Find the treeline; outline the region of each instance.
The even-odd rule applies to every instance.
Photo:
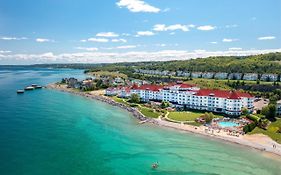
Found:
[[[33,65],[31,66],[38,67],[66,68],[88,69],[86,70],[90,71],[100,71],[98,70],[107,71],[118,71],[124,73],[133,73],[133,70],[136,69],[163,70],[174,71],[197,72],[216,72],[239,73],[256,73],[260,74],[267,73],[281,74],[281,53],[280,52],[274,53],[249,56],[222,56],[216,57],[200,58],[188,60],[169,61],[145,62],[126,62],[122,63],[94,64],[47,64]]]
[[[151,65],[147,65],[140,68],[142,69],[163,70],[175,71],[196,72],[216,72],[239,73],[256,73],[260,74],[265,73],[270,73],[281,74],[281,53],[270,53],[268,54],[259,55],[251,56],[240,56],[242,57],[234,56],[227,56],[213,57],[194,59],[190,60],[178,61],[158,62]]]

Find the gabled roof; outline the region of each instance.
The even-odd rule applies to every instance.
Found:
[[[197,93],[196,95],[199,96],[212,96],[220,98],[237,99],[244,97],[248,98],[252,98],[253,96],[248,93],[245,93],[237,91],[233,91],[219,90],[204,89],[200,89]]]
[[[159,90],[164,88],[164,86],[160,85],[144,84],[146,85],[136,86],[132,86],[131,90],[132,89],[139,90],[146,90],[155,91],[159,91]]]

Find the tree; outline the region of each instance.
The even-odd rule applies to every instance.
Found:
[[[241,111],[242,111],[242,115],[248,116],[247,115],[249,114],[249,110],[247,108],[243,107]]]
[[[162,109],[166,108],[170,106],[169,102],[163,101],[161,103],[161,107]]]
[[[138,94],[132,94],[130,100],[131,103],[140,103],[140,98]]]
[[[271,121],[275,121],[276,119],[275,120],[276,114],[276,106],[274,104],[270,104],[267,106],[262,108],[261,114],[265,115],[266,118]]]

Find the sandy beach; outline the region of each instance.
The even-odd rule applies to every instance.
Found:
[[[259,134],[249,135],[239,135],[239,137],[229,135],[225,132],[218,132],[206,129],[208,128],[204,126],[197,127],[190,125],[183,124],[170,122],[162,119],[161,118],[155,119],[148,118],[143,115],[135,108],[129,107],[123,104],[114,101],[110,98],[103,96],[105,91],[101,90],[88,92],[82,92],[78,91],[68,88],[64,85],[51,84],[46,87],[52,89],[60,90],[60,91],[72,93],[78,95],[97,100],[107,103],[111,105],[119,107],[130,112],[133,116],[139,120],[155,124],[160,126],[167,127],[183,131],[190,132],[197,134],[203,135],[208,137],[241,145],[245,146],[259,150],[264,153],[270,153],[272,154],[267,156],[272,156],[277,155],[279,160],[281,153],[281,145],[274,141],[266,135]],[[273,145],[277,146],[274,149]]]

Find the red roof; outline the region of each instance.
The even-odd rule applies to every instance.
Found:
[[[159,85],[145,84],[146,85],[136,86],[132,86],[131,90],[132,89],[139,90],[145,90],[156,91],[160,91],[158,90],[163,89],[163,86]]]
[[[212,96],[220,98],[221,98],[238,99],[242,97],[251,98],[252,96],[250,94],[237,91],[233,91],[219,90],[204,89],[200,89],[197,93],[196,95],[199,96]]]
[[[190,88],[196,86],[194,85],[188,84],[184,84],[184,83],[180,85],[180,88]]]

